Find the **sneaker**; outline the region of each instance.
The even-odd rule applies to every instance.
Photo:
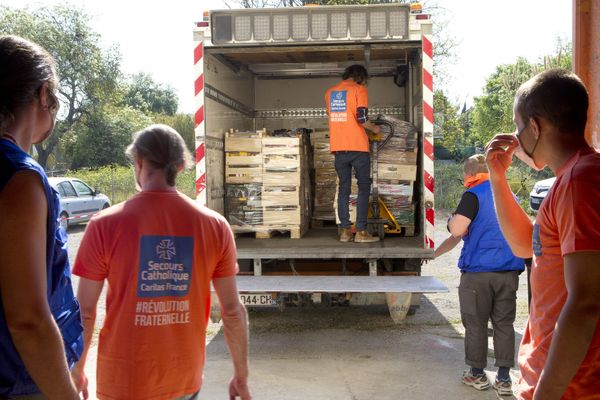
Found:
[[[370,235],[366,230],[361,230],[363,231],[357,231],[355,237],[354,241],[358,243],[370,243],[379,241],[380,239],[379,237]]]
[[[512,396],[513,394],[512,387],[512,383],[510,379],[504,380],[503,380],[496,378],[493,387],[497,392],[499,396]]]
[[[340,228],[340,233],[339,240],[342,242],[348,242],[352,241],[353,237],[352,233],[351,228]]]
[[[485,390],[490,387],[490,383],[485,373],[481,375],[473,375],[470,370],[464,371],[462,378],[462,382],[466,385],[471,386],[478,390]]]

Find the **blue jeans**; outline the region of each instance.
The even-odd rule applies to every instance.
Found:
[[[337,151],[335,154],[335,167],[339,180],[338,203],[338,215],[341,228],[350,228],[351,224],[349,210],[349,200],[351,192],[351,183],[352,169],[354,169],[358,185],[358,192],[356,226],[356,230],[366,230],[367,224],[367,217],[371,185],[370,170],[370,155],[368,152],[346,151]]]

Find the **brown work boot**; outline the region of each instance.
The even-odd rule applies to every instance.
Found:
[[[379,241],[380,239],[379,237],[370,235],[366,230],[361,230],[363,231],[357,231],[355,237],[354,241],[358,243],[370,243]]]
[[[340,233],[339,240],[342,242],[348,242],[352,241],[353,237],[351,228],[340,228]]]

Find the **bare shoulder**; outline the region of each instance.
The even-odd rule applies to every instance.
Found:
[[[47,208],[47,202],[45,198],[44,190],[41,177],[37,172],[30,170],[16,172],[0,193],[0,207],[3,208],[5,207],[13,209],[34,208],[36,207]]]

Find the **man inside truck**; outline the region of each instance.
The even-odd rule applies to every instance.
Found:
[[[380,133],[380,128],[368,120],[368,94],[367,87],[368,73],[365,67],[358,65],[353,65],[346,68],[342,77],[342,81],[327,90],[325,96],[330,134],[330,150],[334,155],[335,168],[339,180],[338,199],[338,217],[340,221],[340,231],[339,238],[341,242],[349,242],[353,240],[358,243],[365,243],[376,242],[380,239],[367,233],[367,217],[371,185],[370,170],[371,166],[369,148],[369,137],[365,128],[376,134]],[[349,207],[351,188],[351,177],[353,168],[357,179],[358,189],[358,194],[356,218],[356,236],[352,235]]]
[[[555,69],[540,73],[522,85],[517,92],[514,107],[515,134],[499,134],[487,145],[486,155],[498,218],[502,231],[514,253],[522,258],[534,256],[531,277],[532,299],[529,319],[522,340],[518,358],[521,375],[519,386],[521,399],[551,400],[566,399],[598,399],[600,384],[600,225],[600,154],[585,141],[585,131],[589,101],[587,91],[581,80],[570,71]],[[538,170],[548,165],[558,178],[538,211],[535,222],[513,201],[505,174],[515,154]]]

